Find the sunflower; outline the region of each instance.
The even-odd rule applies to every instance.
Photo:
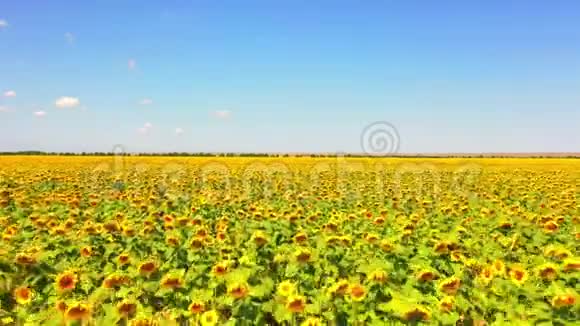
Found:
[[[359,284],[354,284],[349,287],[349,291],[350,297],[353,301],[357,301],[357,302],[361,301],[365,299],[367,295],[367,291],[365,287]]]
[[[447,294],[448,295],[455,295],[456,293],[459,289],[461,285],[461,281],[459,278],[455,277],[451,277],[442,281],[439,286],[440,291]]]
[[[235,283],[228,287],[228,294],[234,298],[237,299],[242,299],[246,297],[249,293],[249,289],[248,289],[247,285],[240,283]]]
[[[132,320],[130,325],[133,326],[158,326],[159,324],[155,321],[154,320],[141,318],[142,319],[136,319]]]
[[[109,289],[123,285],[127,284],[129,282],[129,278],[125,276],[118,274],[114,273],[114,274],[107,276],[104,280],[102,284],[103,287]]]
[[[133,316],[136,313],[137,309],[137,305],[134,301],[125,299],[117,305],[117,310],[119,314],[125,317]]]
[[[203,240],[201,239],[196,238],[192,239],[190,243],[190,247],[193,249],[199,249],[203,248],[205,244]]]
[[[296,251],[294,256],[299,263],[306,263],[310,261],[312,257],[312,254],[310,250],[305,248],[301,248]]]
[[[24,253],[20,253],[18,254],[17,254],[15,259],[15,263],[19,265],[28,266],[35,265],[37,262],[37,258],[32,255]]]
[[[432,271],[427,270],[423,270],[418,273],[416,277],[418,281],[423,282],[429,282],[434,280],[438,278],[438,276]]]
[[[202,326],[214,326],[218,324],[219,320],[219,316],[218,312],[214,310],[210,310],[205,312],[201,315],[200,322]]]
[[[502,277],[505,275],[505,271],[506,271],[504,262],[502,260],[498,259],[497,259],[493,262],[492,267],[492,269],[495,275],[495,276]]]
[[[578,258],[567,258],[569,259],[565,259],[563,263],[563,269],[565,272],[580,271],[580,259]]]
[[[299,295],[293,295],[288,298],[286,305],[286,307],[290,312],[295,313],[301,313],[305,310],[306,306],[306,301],[304,297]]]
[[[544,223],[543,228],[546,233],[553,233],[559,230],[559,225],[554,221],[549,221]]]
[[[446,241],[441,241],[439,242],[438,242],[434,245],[433,250],[436,253],[440,255],[448,253],[449,249],[448,248],[448,242]]]
[[[322,324],[321,320],[318,318],[312,317],[310,317],[304,321],[299,325],[302,326],[321,326]]]
[[[549,263],[538,267],[537,269],[537,273],[539,277],[545,280],[553,280],[557,278],[558,274],[558,268],[559,267],[554,264]]]
[[[371,281],[379,283],[384,283],[386,282],[388,278],[388,274],[385,271],[381,270],[376,270],[369,274],[368,279]]]
[[[347,280],[343,279],[335,283],[329,288],[329,292],[333,295],[339,295],[341,296],[347,294],[349,289],[349,284]]]
[[[92,248],[90,246],[86,246],[82,248],[81,248],[80,252],[81,256],[86,257],[90,257],[92,254]]]
[[[347,235],[344,235],[339,237],[339,240],[343,246],[351,246],[352,242],[352,241],[351,237]]]
[[[298,244],[304,243],[304,242],[308,240],[308,237],[306,233],[304,232],[298,232],[293,238],[294,242]]]
[[[151,261],[149,261],[142,263],[139,267],[139,271],[141,275],[145,276],[149,276],[155,272],[156,272],[157,268],[157,264],[155,262]]]
[[[576,305],[577,301],[577,297],[571,294],[563,294],[565,295],[560,295],[556,296],[552,299],[551,303],[554,308],[559,308]]]
[[[370,233],[365,235],[365,240],[369,242],[370,243],[375,243],[379,238],[378,234]]]
[[[55,305],[56,310],[61,313],[64,314],[68,308],[68,306],[66,302],[62,300],[58,300]]]
[[[524,268],[520,266],[515,266],[509,269],[509,275],[511,279],[515,284],[519,286],[526,282],[528,278],[528,274]]]
[[[479,274],[479,279],[482,283],[487,285],[488,284],[493,280],[494,276],[493,269],[490,267],[485,267]]]
[[[257,246],[263,246],[269,242],[267,235],[264,231],[258,230],[254,232],[252,236],[252,240],[254,241]]]
[[[183,279],[180,277],[171,275],[167,275],[162,278],[162,279],[160,283],[161,287],[168,289],[174,289],[181,288],[183,285]]]
[[[130,256],[124,252],[117,257],[118,264],[121,265],[125,265],[129,264],[130,260]]]
[[[431,316],[430,312],[426,309],[422,307],[416,307],[404,313],[403,318],[404,320],[413,322],[414,321],[427,321],[429,320]]]
[[[66,319],[71,320],[88,320],[91,314],[91,310],[89,305],[81,303],[75,303],[73,304],[67,308],[65,315]]]
[[[292,295],[296,292],[296,288],[295,284],[287,280],[280,283],[277,288],[277,293],[283,297],[288,297]]]
[[[390,252],[394,249],[394,245],[389,240],[385,239],[384,239],[380,241],[379,247],[385,252]]]
[[[213,266],[212,271],[212,273],[216,276],[221,277],[227,274],[228,270],[229,264],[227,261],[223,261]]]
[[[454,297],[450,296],[446,296],[440,300],[439,305],[440,309],[444,312],[450,312],[452,311],[455,304],[455,301]]]
[[[74,290],[78,281],[77,276],[72,272],[65,272],[60,274],[59,274],[56,279],[56,285],[57,291],[62,293],[67,292]]]
[[[178,237],[173,235],[170,235],[166,237],[166,243],[168,246],[175,247],[179,246],[179,242],[180,242]]]
[[[33,292],[30,288],[21,286],[15,289],[13,294],[16,302],[21,305],[25,305],[30,303],[32,300],[33,296]]]
[[[204,312],[205,310],[205,305],[203,302],[199,301],[194,301],[189,305],[188,310],[193,314],[199,314]]]

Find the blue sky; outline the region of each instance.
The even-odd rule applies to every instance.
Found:
[[[118,143],[131,151],[360,152],[363,128],[376,121],[388,121],[399,131],[399,152],[580,152],[580,2],[572,0],[538,1],[515,0],[461,1],[311,1],[121,1],[20,1],[0,0],[0,150],[109,151]]]

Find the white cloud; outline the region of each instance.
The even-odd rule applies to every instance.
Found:
[[[79,98],[65,96],[58,98],[55,102],[55,106],[59,108],[73,108],[79,106],[80,102]]]
[[[215,117],[219,119],[229,119],[231,116],[231,111],[227,110],[216,110],[218,111],[213,111],[212,114]]]
[[[66,43],[73,44],[75,41],[75,35],[69,32],[67,32],[64,34],[65,40],[68,42]]]
[[[0,112],[9,112],[10,110],[9,108],[2,106],[0,106]]]
[[[43,117],[47,114],[46,113],[45,111],[36,111],[38,112],[34,112],[34,115],[37,117]]]
[[[139,128],[138,127],[138,132],[142,134],[148,134],[151,129],[153,126],[150,122],[146,122],[143,127]]]
[[[2,19],[0,19],[0,29],[7,27],[8,27],[8,22],[6,20]]]
[[[140,103],[142,105],[151,105],[153,102],[153,100],[149,98],[145,98],[141,100]]]
[[[8,90],[4,92],[4,97],[16,97],[16,92],[13,90]]]
[[[136,60],[134,59],[129,59],[128,62],[128,69],[130,70],[134,70],[136,68],[137,64]]]
[[[175,129],[175,134],[177,135],[181,135],[185,132],[184,131],[183,129],[178,127],[178,128]]]

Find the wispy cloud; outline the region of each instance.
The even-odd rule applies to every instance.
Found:
[[[184,130],[183,129],[178,127],[178,128],[175,129],[175,134],[178,135],[178,136],[183,134],[184,132]]]
[[[65,39],[68,44],[73,44],[75,42],[76,38],[74,34],[70,32],[66,32],[64,35]]]
[[[0,113],[3,113],[10,112],[10,109],[6,107],[2,106],[0,106]]]
[[[152,128],[153,126],[150,122],[146,122],[143,126],[144,127],[138,128],[137,132],[138,131],[141,134],[148,134]]]
[[[131,70],[135,70],[137,66],[137,64],[136,60],[131,58],[131,59],[128,60],[128,69]]]
[[[44,111],[38,111],[34,112],[34,115],[37,117],[42,117],[46,116],[47,113]]]
[[[3,19],[0,19],[0,29],[2,29],[8,27],[8,25],[9,25],[7,21]]]
[[[233,113],[229,110],[216,110],[211,113],[213,117],[220,119],[225,120],[230,118],[232,114]]]
[[[149,105],[153,104],[153,100],[149,98],[146,98],[142,99],[139,103],[142,105]]]
[[[16,92],[13,90],[9,90],[5,91],[3,95],[5,96],[3,97],[16,97]]]
[[[65,96],[58,98],[55,102],[55,106],[59,108],[72,108],[76,107],[80,105],[80,101],[78,98],[72,97]]]

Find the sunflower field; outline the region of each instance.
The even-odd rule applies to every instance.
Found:
[[[308,157],[226,158],[7,156],[0,159],[0,325],[388,325],[411,324],[455,325],[578,325],[580,320],[580,159],[521,159],[312,158]]]

